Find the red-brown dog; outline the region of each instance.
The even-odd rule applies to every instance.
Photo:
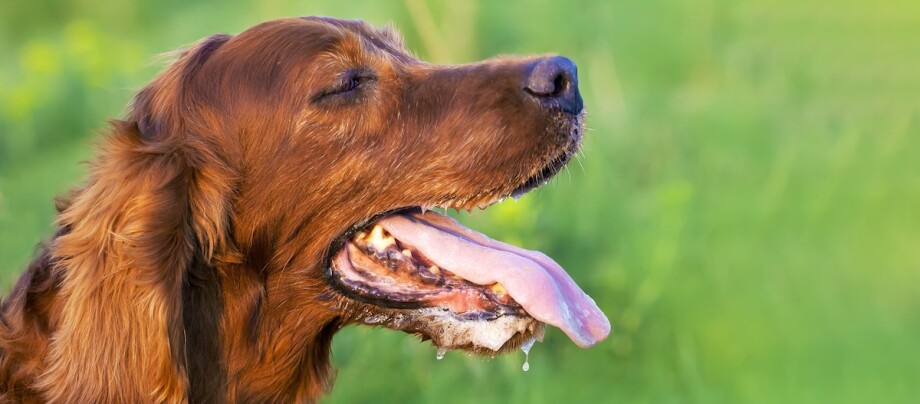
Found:
[[[505,352],[542,336],[544,322],[559,327],[577,344],[586,348],[607,337],[610,324],[591,299],[548,257],[489,239],[428,208],[483,208],[507,196],[518,196],[539,185],[563,167],[581,143],[583,110],[574,63],[563,57],[498,58],[468,65],[442,66],[423,63],[404,50],[398,34],[359,22],[299,17],[263,23],[235,36],[215,35],[194,46],[136,96],[131,114],[114,124],[84,186],[59,201],[59,230],[3,303],[0,330],[0,396],[4,401],[107,402],[283,402],[316,400],[330,385],[329,348],[335,331],[350,323],[382,325],[422,336],[443,349],[461,349],[483,353]]]

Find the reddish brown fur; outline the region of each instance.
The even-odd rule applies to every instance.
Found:
[[[328,364],[331,337],[362,304],[346,300],[327,285],[323,276],[332,244],[345,230],[382,212],[425,203],[448,203],[459,208],[511,190],[579,141],[563,131],[560,118],[530,104],[517,94],[523,67],[535,59],[502,58],[463,66],[434,66],[419,61],[405,51],[394,32],[376,30],[359,22],[310,18],[277,20],[259,25],[235,36],[216,35],[195,45],[139,93],[127,118],[114,122],[84,185],[59,203],[58,232],[3,302],[0,330],[0,402],[310,402],[329,388],[333,374]],[[373,72],[378,77],[349,99],[317,99],[346,70],[360,67]]]

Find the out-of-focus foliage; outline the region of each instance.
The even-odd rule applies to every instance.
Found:
[[[464,222],[499,239],[545,251],[562,263],[610,316],[614,334],[592,350],[579,350],[555,329],[532,351],[530,372],[521,372],[522,355],[483,360],[452,352],[438,362],[433,347],[392,331],[352,328],[339,334],[333,348],[340,375],[328,402],[589,402],[915,402],[920,395],[920,206],[920,3],[905,0],[884,2],[820,1],[613,0],[609,1],[331,1],[33,0],[4,2],[0,10],[0,278],[7,289],[30,258],[34,245],[52,232],[52,197],[79,182],[84,172],[78,161],[92,157],[90,143],[107,118],[119,116],[135,91],[161,67],[152,57],[216,32],[237,32],[265,19],[292,15],[323,14],[397,25],[420,56],[439,62],[466,62],[503,53],[562,53],[577,61],[591,126],[582,157],[548,186],[520,200],[461,217]]]

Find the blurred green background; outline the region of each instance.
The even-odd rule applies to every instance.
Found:
[[[523,353],[489,360],[452,352],[439,362],[432,347],[397,332],[356,327],[342,331],[333,345],[339,380],[327,402],[553,403],[650,402],[917,402],[920,398],[920,65],[920,6],[919,2],[650,0],[576,1],[340,1],[35,0],[5,1],[0,9],[0,280],[7,291],[40,241],[52,232],[52,198],[82,180],[93,140],[108,118],[120,116],[133,94],[162,67],[155,56],[216,32],[235,33],[269,18],[314,14],[364,19],[375,24],[395,23],[421,57],[438,62],[466,62],[504,53],[562,53],[578,62],[590,126],[582,157],[547,187],[514,202],[459,218],[494,237],[546,252],[558,260],[609,315],[614,328],[611,337],[591,350],[580,350],[555,329],[532,351],[530,372],[522,373]]]

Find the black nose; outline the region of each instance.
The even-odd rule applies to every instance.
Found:
[[[572,114],[579,114],[583,108],[583,102],[578,89],[577,67],[573,61],[565,57],[556,56],[539,60],[533,63],[530,70],[524,79],[523,90],[546,108],[552,110],[560,110]]]

